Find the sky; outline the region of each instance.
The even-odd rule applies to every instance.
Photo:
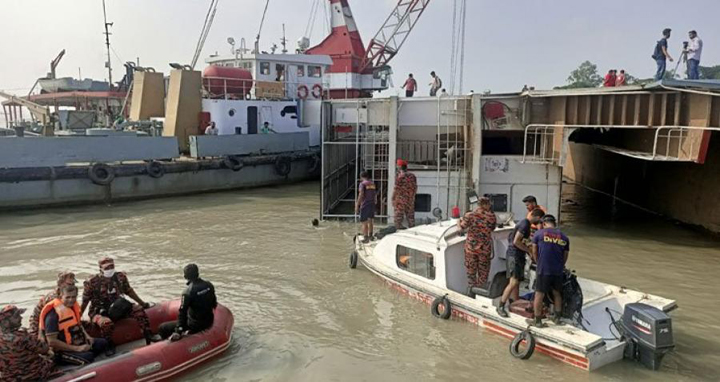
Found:
[[[623,69],[638,78],[652,77],[656,66],[650,56],[663,28],[670,27],[674,33],[670,41],[670,53],[677,57],[690,28],[697,30],[705,45],[701,65],[720,64],[720,54],[715,37],[720,37],[720,25],[717,21],[720,5],[719,0],[694,0],[690,8],[678,0],[505,0],[467,0],[464,90],[502,92],[518,91],[526,84],[541,89],[564,84],[569,72],[587,59],[596,64],[601,74],[610,69]],[[102,10],[101,0],[4,0],[0,16],[0,89],[17,94],[26,94],[36,79],[49,72],[49,62],[63,49],[68,50],[58,69],[58,76],[78,76],[79,67],[83,77],[106,79]],[[167,73],[171,62],[190,63],[210,0],[106,0],[109,21],[114,22],[111,39],[116,82],[123,76],[122,62],[139,58],[141,66],[150,66]],[[407,73],[414,72],[422,92],[427,91],[430,71],[434,70],[448,83],[451,54],[453,0],[433,0],[402,49],[392,62],[395,87],[384,94],[398,94]],[[215,52],[229,53],[228,36],[239,42],[244,37],[249,48],[257,34],[265,0],[219,0],[219,7],[201,59]],[[268,50],[273,43],[279,43],[284,22],[291,49],[306,30],[313,0],[271,0],[261,39],[261,50]],[[365,45],[383,23],[397,0],[349,0]],[[325,29],[321,12],[311,36],[311,45],[321,42]]]

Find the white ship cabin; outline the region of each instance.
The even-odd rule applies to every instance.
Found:
[[[309,134],[310,146],[320,146],[320,137],[321,101],[326,88],[323,79],[327,69],[332,63],[330,56],[293,54],[244,54],[235,56],[212,56],[205,61],[210,65],[220,67],[213,70],[209,67],[205,69],[203,84],[207,93],[203,100],[203,111],[209,114],[209,120],[215,122],[220,135],[272,134],[305,132]],[[225,73],[233,75],[237,73],[223,71],[222,68],[240,68],[248,71],[253,78],[239,78],[225,75]]]

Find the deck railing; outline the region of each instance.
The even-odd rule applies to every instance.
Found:
[[[313,83],[281,81],[259,81],[252,79],[231,78],[223,77],[202,77],[203,94],[204,98],[218,99],[244,99],[249,100],[253,99],[264,100],[320,100],[327,97],[328,83]]]

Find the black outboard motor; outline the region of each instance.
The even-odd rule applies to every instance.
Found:
[[[639,361],[649,369],[658,370],[665,354],[674,348],[674,340],[672,330],[672,320],[666,313],[654,307],[640,303],[632,303],[625,306],[620,326],[627,343],[624,357]]]

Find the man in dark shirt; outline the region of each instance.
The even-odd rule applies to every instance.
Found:
[[[534,304],[534,318],[526,320],[529,324],[541,327],[546,326],[542,321],[542,311],[544,298],[547,293],[553,293],[554,320],[555,324],[560,324],[560,319],[562,308],[562,294],[563,272],[569,255],[570,245],[569,238],[556,227],[556,218],[551,215],[544,215],[543,220],[543,229],[536,232],[532,239],[531,256],[537,264]]]
[[[371,239],[373,235],[373,221],[375,213],[376,189],[376,185],[370,179],[370,173],[367,171],[363,171],[360,175],[361,178],[356,205],[356,214],[360,214],[360,222],[362,223],[363,243],[368,243]]]
[[[673,58],[669,54],[667,48],[668,48],[668,44],[667,40],[670,38],[671,32],[671,28],[667,28],[663,30],[663,36],[656,44],[654,52],[651,58],[655,59],[657,66],[657,71],[655,76],[655,80],[659,81],[663,79],[666,69],[666,59],[673,63]]]
[[[526,256],[530,251],[528,240],[530,237],[531,226],[539,223],[545,214],[543,210],[537,208],[530,213],[529,219],[524,219],[517,223],[514,229],[508,237],[509,243],[506,258],[508,273],[510,280],[504,291],[497,309],[497,313],[503,317],[510,317],[505,309],[505,305],[511,297],[515,300],[519,299],[519,283],[524,280],[524,276],[526,261]]]
[[[199,277],[199,267],[195,264],[189,264],[184,269],[184,277],[187,281],[187,287],[183,293],[181,299],[181,304],[177,321],[167,322],[160,325],[159,330],[160,334],[163,339],[169,338],[173,341],[179,340],[184,334],[191,334],[200,332],[211,327],[214,320],[214,310],[217,306],[217,302],[214,287],[210,282],[204,280]]]

